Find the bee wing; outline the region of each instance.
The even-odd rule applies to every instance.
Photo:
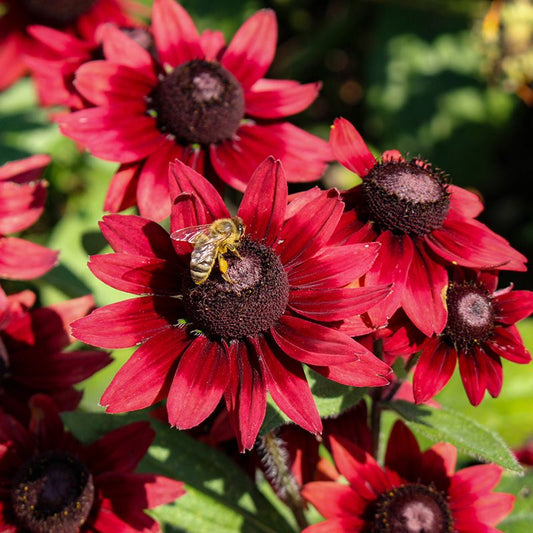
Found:
[[[174,240],[184,242],[195,243],[201,235],[209,236],[209,231],[211,224],[207,224],[203,225],[192,226],[188,227],[179,229],[171,233],[170,237]]]
[[[207,262],[212,262],[216,256],[216,252],[218,248],[217,244],[214,242],[208,242],[204,244],[202,244],[199,248],[195,248],[194,253],[193,251],[195,261],[198,263]]]

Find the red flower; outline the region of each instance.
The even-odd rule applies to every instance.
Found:
[[[8,237],[4,235],[26,229],[39,218],[44,208],[46,193],[46,181],[39,179],[42,172],[51,159],[45,155],[37,155],[28,158],[7,163],[0,168],[0,277],[12,279],[24,280],[31,279],[42,275],[57,264],[57,253],[44,247],[16,237]]]
[[[240,257],[226,253],[231,284],[223,278],[215,265],[205,284],[195,285],[189,271],[191,244],[172,240],[167,232],[157,224],[141,217],[114,215],[105,217],[101,229],[116,253],[91,257],[90,268],[98,278],[117,289],[144,296],[103,307],[72,325],[74,336],[88,343],[115,348],[143,343],[117,374],[100,401],[112,413],[145,408],[168,396],[167,409],[170,423],[185,430],[201,423],[224,397],[241,448],[251,448],[265,416],[267,390],[286,415],[309,432],[320,432],[322,425],[301,362],[331,379],[352,386],[377,386],[386,384],[390,368],[366,349],[334,327],[344,318],[363,312],[387,295],[390,287],[342,288],[368,270],[376,255],[378,245],[366,243],[340,247],[326,246],[344,209],[337,192],[324,192],[286,220],[287,186],[281,163],[270,158],[258,168],[251,178],[237,214],[245,224],[245,236],[238,250]],[[231,216],[212,184],[180,161],[171,167],[170,185],[173,199],[171,230],[206,224]]]
[[[4,309],[0,315],[0,404],[4,410],[16,416],[21,420],[28,417],[27,401],[33,394],[43,392],[53,398],[60,411],[75,409],[81,399],[82,393],[74,389],[74,385],[84,380],[111,362],[109,355],[103,351],[83,350],[64,352],[63,348],[72,342],[67,329],[70,322],[85,315],[94,305],[92,297],[86,296],[61,303],[53,306],[28,310],[34,303],[35,295],[29,291],[7,296]]]
[[[234,188],[244,191],[246,179],[265,158],[271,155],[281,159],[293,181],[308,182],[320,177],[331,154],[327,143],[285,121],[285,117],[306,109],[317,96],[320,83],[301,85],[294,81],[263,78],[274,58],[277,36],[276,17],[271,10],[261,10],[246,21],[226,47],[222,32],[207,31],[200,35],[186,11],[174,0],[154,0],[152,28],[156,49],[153,55],[112,27],[106,28],[104,39],[105,60],[87,63],[77,71],[75,84],[80,93],[96,107],[76,112],[60,120],[62,133],[87,146],[96,157],[124,163],[113,179],[105,203],[105,209],[115,212],[137,203],[142,215],[157,220],[167,217],[170,211],[167,171],[168,162],[178,159],[187,163],[200,172],[209,171]]]
[[[45,26],[34,25],[29,27],[27,31],[39,44],[32,55],[26,55],[26,63],[30,69],[36,86],[41,106],[53,106],[58,105],[65,106],[72,110],[79,110],[90,105],[76,89],[73,83],[76,71],[83,63],[102,57],[101,31],[97,31],[95,37],[90,40],[85,40],[74,35]],[[150,49],[153,44],[153,39],[149,32],[141,27],[131,26],[121,26],[119,30],[129,36],[146,49]]]
[[[60,417],[52,401],[45,395],[35,395],[31,401],[31,420],[27,428],[10,416],[0,411],[0,530],[9,532],[46,531],[106,533],[160,531],[158,524],[143,511],[173,501],[184,494],[183,483],[158,475],[133,473],[156,435],[147,422],[133,423],[108,433],[92,444],[83,445],[71,434],[65,431]]]
[[[129,0],[0,0],[0,11],[5,13],[0,18],[0,90],[7,88],[24,74],[26,70],[25,58],[26,54],[39,54],[39,45],[28,32],[28,26],[35,24],[43,24],[47,26],[67,31],[87,40],[94,42],[96,29],[104,22],[112,22],[122,25],[126,25],[132,23],[124,10],[135,4]],[[64,60],[69,60],[67,55]]]
[[[533,291],[511,291],[512,287],[496,291],[498,279],[497,274],[488,272],[478,272],[456,269],[446,294],[446,303],[448,310],[448,320],[442,334],[429,339],[424,343],[420,358],[415,369],[413,384],[416,403],[420,403],[434,396],[446,385],[452,375],[458,359],[463,384],[471,404],[478,405],[482,400],[486,389],[494,397],[498,396],[501,390],[503,380],[501,358],[520,364],[530,363],[531,358],[514,323],[529,316],[533,311]]]
[[[405,161],[396,150],[385,152],[381,162],[376,161],[359,134],[349,122],[343,119],[336,119],[331,134],[330,143],[334,155],[339,162],[362,178],[362,183],[344,194],[348,209],[345,219],[359,242],[364,234],[366,240],[382,243],[378,258],[365,278],[365,284],[394,283],[394,290],[384,303],[369,313],[376,326],[385,323],[400,306],[416,326],[428,336],[442,331],[446,324],[447,315],[443,296],[448,284],[447,266],[458,265],[483,270],[498,269],[525,271],[526,258],[511,247],[508,242],[475,219],[482,210],[482,204],[476,195],[456,186],[446,184],[440,171],[420,160]]]
[[[455,472],[457,451],[450,443],[439,443],[422,453],[415,438],[402,422],[398,421],[393,428],[388,445],[383,469],[369,453],[341,438],[330,437],[335,463],[340,472],[348,480],[348,485],[330,481],[312,482],[304,486],[302,495],[316,507],[327,520],[304,529],[305,533],[340,533],[394,531],[419,531],[468,533],[477,532],[498,532],[493,527],[512,511],[514,498],[511,494],[491,492],[500,480],[503,469],[494,464],[472,466]]]

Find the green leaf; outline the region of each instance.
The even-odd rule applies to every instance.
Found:
[[[530,533],[533,522],[533,470],[529,469],[524,476],[520,477],[508,475],[504,476],[497,488],[497,492],[505,492],[514,494],[516,498],[512,514],[499,524],[498,528],[505,533]]]
[[[393,410],[405,419],[406,423],[415,433],[423,436],[434,442],[448,442],[470,456],[483,461],[496,463],[514,472],[523,473],[522,469],[507,446],[498,434],[482,426],[474,420],[445,407],[435,408],[425,405],[415,405],[405,401],[397,401],[383,405]]]
[[[187,434],[155,420],[150,420],[157,437],[140,465],[140,471],[163,475],[186,482],[187,494],[172,504],[150,511],[151,515],[163,524],[165,531],[174,533],[181,532],[259,533],[294,533],[296,526],[287,522],[259,491],[252,480],[232,459],[218,451],[194,439]],[[81,412],[64,414],[65,425],[81,440],[90,441],[115,428],[137,420],[146,420],[147,413],[139,412],[126,415],[111,415]]]
[[[306,376],[321,418],[334,416],[338,415],[359,402],[367,391],[367,389],[362,387],[351,387],[337,383],[326,378],[307,367],[305,367]],[[290,420],[279,408],[269,395],[267,402],[267,408],[265,418],[260,431],[260,435],[264,435],[269,432],[285,423],[290,422]]]

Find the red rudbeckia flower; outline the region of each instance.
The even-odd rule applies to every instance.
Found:
[[[51,396],[61,411],[75,409],[81,398],[83,392],[75,390],[74,386],[104,367],[111,362],[109,355],[103,351],[88,350],[62,351],[72,340],[67,329],[70,322],[87,314],[95,306],[92,297],[86,296],[47,307],[29,310],[35,299],[35,295],[29,291],[7,296],[0,318],[0,404],[3,409],[22,420],[28,417],[27,401],[33,394],[42,392]]]
[[[533,292],[524,290],[514,291],[510,287],[496,291],[498,280],[497,274],[489,272],[479,272],[456,269],[446,294],[446,303],[448,311],[448,319],[443,334],[428,339],[423,345],[421,355],[415,370],[413,384],[416,403],[420,403],[434,396],[446,385],[454,371],[458,359],[462,381],[471,405],[479,405],[487,389],[494,398],[500,394],[503,380],[501,358],[520,364],[530,363],[531,357],[524,345],[515,323],[529,316],[533,311]]]
[[[268,155],[281,159],[293,181],[307,182],[318,179],[330,157],[328,143],[285,121],[285,117],[304,111],[318,95],[319,83],[301,85],[294,81],[262,78],[274,59],[277,35],[275,14],[270,10],[259,11],[244,23],[227,46],[221,32],[207,31],[200,35],[187,12],[173,0],[154,0],[151,31],[155,41],[155,53],[151,54],[113,27],[106,28],[103,45],[106,60],[87,63],[77,71],[75,84],[80,93],[96,107],[76,112],[60,120],[61,132],[87,147],[95,156],[124,164],[114,177],[106,198],[105,209],[114,212],[138,204],[141,215],[157,220],[165,219],[170,211],[167,172],[169,162],[179,158],[200,172],[209,172],[240,191],[244,190],[247,178]]]
[[[382,243],[379,255],[365,279],[367,284],[394,283],[394,290],[384,303],[371,311],[370,316],[376,325],[383,325],[400,306],[413,323],[427,336],[443,331],[447,319],[444,295],[448,282],[447,266],[457,265],[483,270],[496,269],[525,271],[526,258],[510,246],[508,242],[475,219],[482,210],[482,204],[476,195],[459,187],[446,184],[441,171],[418,159],[405,161],[397,151],[384,152],[381,162],[376,161],[356,129],[346,120],[337,118],[331,133],[330,142],[333,153],[339,162],[362,178],[362,183],[344,194],[344,199],[348,205],[346,219],[359,240],[364,233],[365,239]]]
[[[212,413],[223,396],[241,448],[251,448],[265,415],[267,390],[284,413],[309,432],[320,432],[322,425],[303,369],[302,362],[334,381],[355,386],[377,386],[386,384],[390,368],[351,338],[335,329],[343,318],[362,313],[385,297],[390,287],[343,288],[366,272],[377,254],[377,244],[369,243],[338,247],[326,246],[344,209],[337,192],[325,192],[286,220],[287,186],[281,163],[270,158],[260,165],[251,178],[238,211],[246,232],[236,253],[226,252],[226,278],[222,277],[219,265],[214,265],[205,282],[196,284],[190,275],[191,244],[172,240],[167,232],[156,223],[137,216],[109,215],[100,227],[116,253],[92,257],[89,266],[97,277],[118,290],[148,296],[111,304],[72,324],[74,336],[86,342],[115,349],[143,343],[117,374],[100,401],[112,413],[145,408],[166,397],[169,422],[183,430],[196,426]],[[170,231],[210,224],[230,216],[224,202],[209,181],[181,162],[171,165],[170,185],[173,200]]]
[[[106,434],[94,443],[87,445],[80,443],[73,435],[66,431],[53,402],[46,395],[36,395],[30,401],[32,416],[27,427],[0,410],[0,530],[12,533],[22,532],[103,533],[160,531],[158,524],[143,511],[173,501],[184,494],[183,483],[158,475],[133,473],[156,435],[147,422],[140,422],[127,425]]]
[[[25,58],[26,54],[39,54],[39,46],[28,32],[28,26],[35,24],[40,24],[55,28],[61,29],[90,41],[94,41],[96,30],[101,23],[112,22],[122,25],[130,25],[131,21],[124,11],[134,2],[126,0],[0,0],[0,11],[4,14],[0,15],[0,90],[7,88],[24,74],[26,70]]]
[[[334,461],[341,474],[347,479],[348,485],[337,482],[323,481],[311,482],[304,486],[302,493],[305,499],[311,502],[327,520],[305,528],[304,533],[342,533],[391,531],[448,533],[499,532],[493,527],[511,512],[515,497],[510,494],[492,492],[502,476],[503,468],[493,464],[472,466],[455,472],[457,450],[449,443],[439,443],[422,453],[414,436],[402,422],[398,421],[393,428],[388,445],[383,469],[372,456],[349,441],[340,438],[330,437]]]
[[[7,237],[6,234],[18,232],[31,226],[40,216],[43,210],[46,196],[46,181],[40,179],[41,173],[50,161],[49,157],[45,155],[38,155],[7,163],[0,167],[0,277],[4,278],[22,280],[32,279],[42,275],[57,264],[57,252],[44,247],[16,237]]]
[[[38,93],[40,104],[44,106],[65,106],[71,110],[79,110],[90,105],[76,89],[73,82],[77,69],[85,63],[102,57],[101,31],[96,32],[95,38],[86,40],[70,33],[45,26],[35,25],[30,27],[26,30],[38,43],[38,48],[30,55],[26,55],[26,63],[30,69]],[[133,39],[144,48],[148,50],[153,46],[153,39],[150,33],[141,26],[120,26],[119,30]]]

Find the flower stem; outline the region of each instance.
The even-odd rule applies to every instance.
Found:
[[[262,462],[264,466],[266,475],[271,482],[277,494],[288,506],[291,510],[300,529],[301,530],[309,525],[303,511],[304,507],[304,501],[301,495],[299,484],[292,474],[288,465],[288,454],[282,439],[278,437],[273,430],[260,439],[260,447],[262,454]]]

